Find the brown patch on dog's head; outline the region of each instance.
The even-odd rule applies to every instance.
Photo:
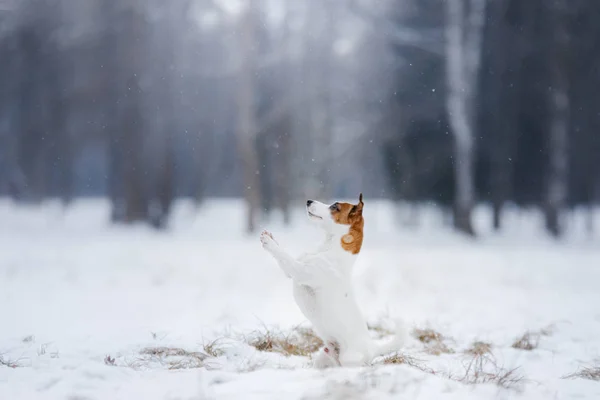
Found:
[[[359,201],[356,205],[348,203],[343,203],[337,202],[331,205],[330,208],[332,217],[335,223],[350,226],[348,233],[342,237],[341,242],[342,247],[353,254],[359,254],[362,245],[364,221],[362,214],[364,204],[363,201],[362,192],[359,197]]]

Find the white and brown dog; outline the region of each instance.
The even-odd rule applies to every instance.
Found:
[[[313,325],[315,331],[326,345],[315,359],[315,367],[322,368],[337,366],[360,366],[370,363],[375,357],[398,350],[402,342],[402,334],[397,334],[389,343],[377,344],[370,337],[366,322],[358,306],[352,287],[352,268],[362,247],[364,222],[363,215],[363,200],[361,194],[357,205],[338,202],[328,205],[312,200],[307,200],[307,212],[309,219],[320,226],[326,233],[325,241],[313,252],[294,258],[281,248],[270,233],[265,231],[260,235],[263,248],[272,255],[286,275],[293,280],[293,291],[296,302],[305,316]]]

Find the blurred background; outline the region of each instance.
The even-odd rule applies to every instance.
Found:
[[[402,211],[402,224],[419,225],[419,205],[433,205],[443,211],[445,221],[459,231],[476,236],[471,213],[476,204],[488,204],[494,229],[503,228],[503,211],[507,205],[542,210],[539,224],[558,237],[569,227],[564,216],[575,207],[592,210],[600,197],[600,3],[596,0],[239,0],[0,0],[0,195],[28,205],[59,198],[66,208],[77,198],[98,197],[109,199],[113,223],[143,222],[159,229],[167,227],[173,201],[189,197],[201,208],[205,198],[243,198],[246,205],[243,228],[252,233],[272,212],[289,224],[292,205],[302,206],[304,199],[356,198],[361,190],[367,199],[393,199]],[[591,213],[585,229],[593,230]]]
[[[600,372],[600,235],[593,229],[600,219],[600,0],[0,0],[0,399],[27,399],[398,398],[438,399],[449,394],[461,399],[498,399],[520,394],[529,399],[600,399],[598,384],[567,378],[591,364]],[[399,317],[411,332],[396,365],[317,374],[306,370],[313,352],[279,354],[276,345],[263,347],[255,338],[287,338],[310,324],[292,299],[290,282],[260,245],[258,231],[267,227],[290,255],[317,245],[321,233],[305,218],[306,199],[356,201],[361,191],[365,199],[366,237],[352,274],[356,299],[376,338],[391,332],[385,325]],[[515,370],[525,392],[500,392],[483,381],[504,387]],[[418,329],[431,329],[443,350],[432,352]],[[476,342],[488,347],[482,354],[473,350]],[[518,344],[531,337],[531,347]]]

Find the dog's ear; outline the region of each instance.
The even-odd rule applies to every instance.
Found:
[[[362,215],[363,205],[364,207],[362,192],[359,196],[359,203],[356,205],[352,206],[349,215],[352,215],[357,214]]]

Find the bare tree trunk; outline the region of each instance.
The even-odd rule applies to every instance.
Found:
[[[276,135],[276,138],[272,139],[275,143],[275,147],[273,150],[271,171],[272,181],[270,189],[273,199],[273,206],[281,211],[283,216],[283,221],[286,225],[290,223],[290,192],[292,189],[290,171],[290,158],[292,154],[290,145],[291,137],[290,131],[291,127],[290,117],[288,113],[270,128],[272,134]]]
[[[570,107],[568,73],[566,62],[566,54],[569,43],[569,38],[565,19],[568,7],[564,0],[555,0],[552,4],[550,12],[552,13],[553,51],[551,63],[551,76],[553,84],[550,99],[551,117],[549,131],[549,165],[547,194],[545,212],[547,229],[553,236],[558,237],[562,235],[563,231],[561,220],[561,214],[566,204],[568,171],[568,154],[567,150],[568,142],[569,119]]]
[[[334,124],[333,118],[331,81],[333,77],[332,69],[333,55],[333,45],[336,30],[335,23],[334,1],[309,0],[305,3],[308,8],[308,23],[309,29],[319,32],[318,39],[308,34],[309,48],[310,50],[305,58],[307,70],[307,87],[309,91],[309,95],[303,99],[308,104],[309,134],[311,146],[310,152],[311,156],[304,166],[310,171],[308,178],[309,185],[308,190],[311,195],[326,200],[332,197],[331,179],[331,168],[333,167],[332,140]]]
[[[511,83],[518,79],[518,74],[512,72],[510,66],[514,64],[514,36],[508,22],[504,20],[505,14],[511,0],[499,0],[490,4],[489,13],[497,21],[487,26],[487,44],[495,47],[492,53],[494,58],[489,61],[489,67],[493,69],[495,77],[486,89],[490,93],[487,97],[491,100],[491,111],[485,123],[489,127],[488,131],[492,137],[493,146],[490,150],[490,175],[491,197],[493,213],[493,228],[497,231],[501,229],[502,213],[505,202],[510,198],[512,186],[512,165],[511,156],[512,144],[515,128],[515,120],[518,107],[515,103],[518,99],[513,92]],[[495,110],[509,110],[500,114]]]
[[[41,75],[43,61],[40,52],[40,39],[34,28],[29,25],[24,25],[19,34],[19,45],[21,49],[21,70],[19,76],[19,101],[18,116],[19,164],[22,169],[25,180],[26,199],[37,202],[42,200],[45,194],[46,172],[46,147],[43,136],[43,130],[40,123],[39,108],[41,101],[42,80]]]
[[[142,98],[140,84],[140,74],[142,70],[143,59],[142,61],[145,23],[141,10],[132,7],[124,11],[127,15],[123,29],[121,63],[124,79],[120,81],[121,87],[121,108],[119,114],[119,126],[123,139],[120,144],[123,148],[123,160],[125,212],[125,222],[148,221],[149,202],[146,184],[145,167],[143,153],[143,118],[141,106]]]
[[[278,175],[277,180],[278,182],[277,203],[283,215],[283,221],[285,225],[289,225],[291,221],[290,202],[291,181],[290,176],[289,160],[291,156],[290,141],[290,127],[289,118],[286,118],[286,122],[284,124],[288,129],[281,135],[279,147],[280,155],[279,153],[280,163],[276,172]]]
[[[142,152],[143,134],[142,119],[139,94],[140,90],[138,78],[135,74],[131,74],[128,80],[128,86],[130,90],[124,101],[124,107],[120,119],[121,123],[120,128],[123,134],[123,144],[125,152],[123,161],[125,182],[125,222],[148,221],[148,200],[145,182],[143,156]]]
[[[156,229],[163,229],[167,227],[168,219],[174,198],[174,165],[173,154],[174,148],[173,137],[177,128],[175,109],[174,81],[173,77],[176,72],[172,67],[177,56],[175,30],[175,25],[185,17],[186,2],[166,3],[159,1],[150,4],[161,12],[162,17],[161,30],[151,27],[151,51],[162,56],[152,67],[147,67],[156,78],[156,82],[152,87],[148,101],[153,105],[153,115],[147,115],[145,119],[152,121],[145,133],[145,137],[153,142],[148,146],[152,151],[150,155],[155,169],[151,183],[151,197],[150,222]]]
[[[240,42],[241,66],[239,80],[238,95],[238,145],[243,164],[244,197],[247,209],[246,222],[246,231],[251,234],[255,230],[261,202],[261,195],[258,158],[256,144],[257,124],[256,117],[256,70],[256,50],[254,10],[254,1],[250,0],[240,19]]]
[[[505,120],[500,122],[498,125],[493,152],[491,169],[492,177],[491,182],[493,217],[493,228],[497,231],[502,228],[502,220],[503,210],[506,203],[511,197],[513,192],[513,187],[512,178],[514,169],[513,166],[513,161],[515,126],[513,117],[517,117],[512,112],[517,110],[513,105],[502,102],[504,109],[507,109],[506,114],[502,116]],[[516,102],[518,100],[513,97],[512,101]]]
[[[174,197],[173,166],[173,153],[172,132],[166,131],[163,140],[164,149],[162,149],[161,160],[155,188],[156,192],[159,211],[155,218],[152,222],[153,226],[160,229],[164,229],[167,225],[168,217],[170,213]]]
[[[74,139],[67,128],[67,105],[63,98],[63,94],[59,91],[56,97],[53,101],[53,112],[51,116],[53,122],[52,127],[57,139],[55,148],[58,177],[59,180],[58,185],[59,196],[64,206],[69,205],[73,198],[73,181],[72,170],[73,172]]]
[[[24,181],[18,158],[19,151],[18,119],[19,111],[19,90],[23,67],[19,65],[19,58],[10,56],[11,50],[18,38],[14,36],[2,38],[0,52],[0,77],[2,88],[0,92],[0,193],[7,194],[15,199],[19,199],[23,195],[24,189]]]
[[[292,196],[305,199],[313,196],[309,183],[311,171],[311,143],[309,118],[310,114],[310,108],[308,100],[310,87],[307,83],[308,79],[307,66],[310,43],[306,34],[309,26],[309,2],[287,2],[286,4],[291,11],[299,20],[301,26],[295,29],[292,39],[293,45],[297,50],[292,56],[294,60],[290,69],[291,75],[290,94],[291,106],[294,111],[291,116],[291,147],[295,149],[290,160],[290,166],[291,180],[296,183],[291,189],[296,189]]]
[[[289,225],[291,221],[290,204],[291,191],[293,186],[290,168],[292,153],[291,149],[292,121],[291,115],[293,111],[292,100],[293,85],[287,85],[281,89],[282,102],[288,105],[282,116],[279,117],[274,130],[277,135],[277,150],[275,156],[274,186],[275,206],[281,210],[284,224]],[[292,70],[293,60],[291,56],[292,34],[290,26],[291,14],[290,7],[286,3],[284,12],[285,16],[284,31],[281,39],[278,43],[278,51],[283,52],[285,63],[285,67],[282,73],[285,81],[290,82],[295,78]]]
[[[54,161],[54,169],[58,179],[56,192],[65,207],[71,202],[73,196],[73,176],[74,140],[68,127],[69,112],[68,105],[64,92],[66,77],[70,72],[62,57],[57,54],[53,54],[49,59],[49,74],[47,78],[47,89],[46,100],[48,104],[49,112],[47,116],[48,122],[46,123],[55,138],[52,154]]]
[[[454,137],[455,154],[454,160],[455,180],[454,227],[460,231],[471,235],[475,234],[472,226],[471,215],[475,200],[474,175],[474,132],[475,121],[474,114],[474,103],[476,96],[481,55],[482,30],[484,22],[486,0],[471,0],[468,6],[466,0],[446,0],[446,47],[448,92],[447,107],[451,126]]]
[[[123,136],[120,124],[121,97],[123,90],[124,83],[120,66],[122,62],[121,35],[123,24],[115,0],[102,0],[102,22],[107,26],[112,26],[112,29],[105,30],[101,46],[101,56],[105,61],[104,73],[100,79],[106,86],[106,99],[104,111],[104,121],[107,132],[107,144],[106,149],[108,165],[108,193],[111,204],[111,213],[110,220],[114,223],[120,223],[125,222],[125,204],[124,159]]]

